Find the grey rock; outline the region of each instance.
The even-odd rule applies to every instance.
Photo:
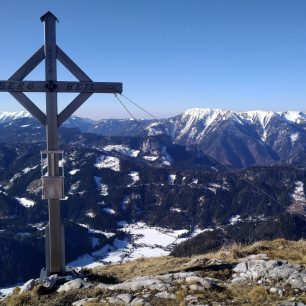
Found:
[[[93,285],[89,283],[80,278],[76,278],[78,279],[71,280],[67,282],[60,286],[57,290],[57,292],[63,292],[63,291],[67,292],[73,289],[77,289],[88,288],[92,286]]]
[[[144,299],[140,298],[136,298],[131,302],[131,306],[144,306],[146,302],[145,301]]]
[[[125,305],[125,303],[120,299],[116,297],[108,297],[107,300],[109,304],[114,305]]]
[[[59,279],[58,275],[56,274],[54,274],[48,277],[43,279],[42,281],[42,285],[48,289],[52,289],[55,285],[56,283]]]
[[[244,262],[239,263],[234,269],[233,267],[233,271],[239,273],[243,273],[247,272],[248,268],[247,270],[247,264]]]
[[[277,293],[278,292],[278,288],[273,287],[268,290],[272,293]]]
[[[30,291],[34,288],[35,284],[35,280],[33,279],[31,279],[25,283],[20,289],[20,294],[26,292]]]
[[[117,297],[118,298],[124,302],[126,304],[127,304],[132,300],[133,296],[130,294],[121,294],[117,295]]]
[[[96,302],[99,300],[96,298],[85,298],[83,299],[82,299],[78,301],[72,303],[73,306],[85,306],[87,303],[92,302]]]
[[[193,275],[195,276],[190,276],[186,278],[186,283],[189,284],[199,284],[197,283],[201,284],[203,279],[203,278]]]
[[[179,272],[181,273],[177,273],[173,274],[173,278],[176,279],[185,279],[190,276],[195,276],[195,273],[191,272]]]
[[[169,277],[151,276],[145,276],[143,277],[138,277],[124,282],[119,284],[114,285],[110,285],[106,287],[105,288],[102,284],[102,287],[98,285],[97,287],[104,288],[111,290],[135,291],[146,289],[161,291],[163,291],[167,290],[171,286],[169,282],[163,281],[169,279]]]
[[[194,284],[191,284],[189,287],[190,290],[192,291],[203,292],[205,291],[204,287]]]
[[[188,302],[189,301],[195,301],[193,300],[197,301],[197,297],[192,295],[188,295],[183,299]]]
[[[288,279],[288,282],[291,286],[292,288],[297,289],[303,290],[304,288],[304,284],[303,280],[299,275],[295,274],[291,275]]]
[[[176,295],[172,293],[164,292],[160,292],[156,294],[155,293],[155,297],[163,299],[174,299],[172,300],[176,299]]]
[[[96,286],[94,287],[97,289],[107,289],[111,286],[103,283],[100,283]]]

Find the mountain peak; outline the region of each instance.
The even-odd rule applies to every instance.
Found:
[[[220,109],[202,108],[192,108],[185,110],[182,114],[183,117],[188,116],[195,117],[199,118],[199,119],[211,114],[216,113],[220,113],[224,114],[229,113],[232,111],[221,109]]]
[[[22,118],[27,118],[32,117],[30,113],[25,111],[20,111],[16,112],[0,112],[0,119],[1,123],[2,123],[6,122],[11,121]]]

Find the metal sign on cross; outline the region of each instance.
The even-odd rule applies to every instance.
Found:
[[[93,93],[122,93],[122,83],[100,82],[94,82],[56,45],[56,26],[57,18],[50,12],[48,12],[41,17],[41,21],[44,22],[45,41],[43,46],[28,60],[6,81],[0,81],[0,92],[8,92],[28,111],[46,127],[47,143],[47,149],[45,153],[47,157],[47,176],[42,176],[42,181],[44,193],[44,198],[48,200],[49,223],[46,229],[46,269],[47,275],[65,272],[65,249],[63,229],[60,216],[60,200],[63,196],[63,190],[60,173],[59,164],[59,152],[58,135],[58,127],[62,125]],[[57,107],[57,92],[63,92],[80,93],[70,104],[59,113]],[[46,113],[42,112],[23,92],[46,92]],[[45,59],[45,81],[27,81],[23,79],[39,64]],[[78,82],[67,82],[57,80],[57,59],[80,81]]]

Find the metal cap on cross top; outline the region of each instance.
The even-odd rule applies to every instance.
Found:
[[[60,172],[59,162],[60,156],[55,152],[60,152],[58,141],[58,127],[62,125],[93,93],[122,93],[122,83],[116,82],[93,82],[71,59],[56,45],[56,28],[55,26],[59,19],[49,11],[40,18],[44,24],[45,38],[44,45],[35,53],[7,80],[0,80],[0,92],[8,92],[29,112],[46,127],[47,143],[47,148],[44,152],[47,158],[47,175],[42,176],[43,191],[44,198],[48,199],[49,222],[46,228],[46,275],[57,273],[61,274],[65,272],[65,255],[64,228],[61,223],[60,210],[60,200],[63,196],[63,176]],[[45,59],[45,81],[29,81],[23,79],[36,67]],[[59,113],[57,107],[57,92],[79,93],[79,95],[75,98]],[[46,114],[33,102],[23,92],[46,92]],[[78,82],[73,81],[71,82],[57,80],[57,59],[80,81]]]

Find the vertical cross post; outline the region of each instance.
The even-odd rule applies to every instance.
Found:
[[[46,94],[46,125],[47,147],[47,152],[58,151],[59,145],[58,146],[57,115],[57,92],[53,90],[53,84],[55,84],[57,80],[56,53],[56,24],[57,18],[51,13],[49,12],[40,18],[43,23],[44,21],[44,29],[45,41],[44,45],[45,59],[45,79],[49,90]],[[61,273],[65,271],[64,244],[62,241],[63,237],[60,214],[60,199],[48,199],[49,224],[46,229],[46,264],[47,274]],[[59,176],[58,154],[47,154],[48,168],[48,176]]]
[[[94,93],[122,93],[122,83],[106,82],[93,82],[56,44],[56,24],[57,18],[50,12],[48,12],[41,17],[41,21],[44,22],[44,29],[45,39],[44,46],[40,49],[28,60],[6,81],[0,80],[0,92],[9,92],[38,120],[44,125],[46,125],[47,145],[47,150],[41,153],[47,155],[47,168],[48,174],[42,176],[43,192],[43,198],[48,200],[49,223],[46,228],[46,274],[61,274],[65,272],[65,255],[64,228],[61,223],[60,212],[60,199],[63,198],[63,172],[60,176],[59,157],[62,151],[59,151],[58,134],[58,127],[66,120]],[[58,115],[57,102],[57,92],[76,92],[81,93]],[[63,82],[57,81],[57,70],[56,63],[57,59],[81,82]],[[46,114],[44,114],[23,92],[46,92]],[[45,58],[45,81],[27,81],[23,79]]]

